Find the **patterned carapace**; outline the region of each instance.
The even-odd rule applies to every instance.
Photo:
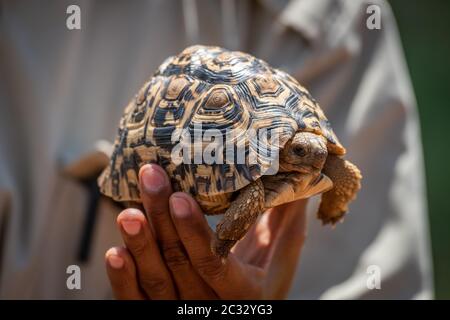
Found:
[[[157,163],[167,171],[175,190],[188,192],[195,196],[202,206],[208,209],[215,200],[228,201],[234,191],[241,189],[267,172],[270,162],[267,155],[267,145],[248,143],[247,133],[252,129],[257,133],[262,129],[275,130],[279,135],[279,144],[271,150],[279,150],[298,131],[308,131],[323,135],[328,140],[328,152],[341,155],[346,152],[338,141],[321,109],[305,88],[285,72],[272,68],[265,62],[245,53],[226,50],[218,47],[194,46],[186,49],[178,55],[168,58],[142,87],[136,97],[130,101],[121,120],[110,165],[103,173],[99,180],[101,191],[117,201],[140,201],[138,185],[138,170],[145,163]],[[223,142],[234,147],[244,143],[247,156],[251,150],[256,153],[256,162],[252,163],[246,158],[243,163],[194,164],[190,163],[175,164],[171,158],[172,149],[181,141],[172,141],[174,131],[184,129],[193,136],[196,129],[202,134],[210,129],[216,129],[223,134]],[[220,212],[226,205],[211,210]]]

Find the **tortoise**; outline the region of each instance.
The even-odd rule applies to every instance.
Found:
[[[138,171],[146,163],[156,163],[163,167],[170,178],[174,190],[187,192],[195,198],[206,214],[224,214],[216,227],[215,238],[211,244],[212,252],[221,257],[226,257],[234,244],[243,237],[261,213],[268,209],[281,204],[323,193],[317,217],[325,224],[334,224],[342,219],[360,187],[361,173],[355,165],[343,158],[346,152],[333,131],[324,113],[308,91],[289,75],[246,53],[215,47],[198,45],[189,47],[176,56],[168,57],[128,104],[121,119],[110,162],[98,179],[101,192],[119,202],[141,203],[138,182]],[[209,136],[207,143],[222,137],[222,148],[216,148],[210,153],[214,160],[191,161],[198,155],[202,156],[208,147],[204,140],[192,139],[196,135],[202,138]],[[266,136],[256,141],[252,138],[263,132],[269,132]],[[199,142],[200,148],[195,149],[195,142]],[[232,155],[228,156],[225,151],[231,151]],[[194,145],[191,149],[184,147]]]

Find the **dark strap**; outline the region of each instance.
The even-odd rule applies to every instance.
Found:
[[[82,235],[79,246],[77,257],[78,261],[83,262],[88,262],[92,245],[92,240],[98,213],[98,208],[99,200],[101,196],[97,182],[97,178],[82,182],[86,187],[88,191],[88,201],[85,214],[85,218],[84,225],[82,231]]]

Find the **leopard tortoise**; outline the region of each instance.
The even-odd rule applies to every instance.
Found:
[[[338,140],[322,110],[306,89],[285,72],[272,68],[265,62],[245,53],[227,50],[219,47],[192,46],[165,61],[128,104],[120,123],[109,165],[100,176],[98,181],[101,192],[117,201],[140,203],[138,173],[141,166],[148,163],[156,163],[164,168],[171,180],[174,190],[188,192],[196,199],[206,214],[225,214],[218,224],[211,248],[216,255],[226,257],[234,244],[243,237],[262,212],[277,205],[323,193],[318,215],[324,224],[330,223],[334,224],[342,218],[360,187],[361,174],[357,167],[341,157],[347,152]],[[210,154],[217,156],[211,161],[185,161],[185,154],[192,155],[204,152],[207,143],[200,139],[200,149],[182,149],[182,162],[174,156],[174,150],[181,145],[184,147],[197,141],[191,137],[197,134],[203,138],[210,130],[222,136],[227,148],[217,148]],[[268,138],[255,141],[249,137],[251,131],[254,136],[263,131],[278,133],[276,142]],[[226,158],[225,150],[242,151],[241,162],[234,156]],[[231,158],[235,161],[224,161]]]

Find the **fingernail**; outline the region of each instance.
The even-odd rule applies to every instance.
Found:
[[[142,173],[141,174],[142,184],[146,192],[153,193],[155,193],[161,190],[166,184],[166,179],[164,175],[157,169],[152,165],[149,165],[144,168]]]
[[[116,269],[120,269],[122,268],[124,264],[124,260],[120,257],[116,255],[112,254],[108,256],[108,262],[112,268]]]
[[[141,226],[141,222],[139,221],[127,220],[123,220],[121,223],[123,228],[128,235],[132,235],[132,236],[136,235],[140,232]]]
[[[191,214],[191,210],[190,205],[187,200],[182,197],[176,196],[172,196],[171,199],[171,203],[173,212],[177,218],[186,218],[190,216]]]

